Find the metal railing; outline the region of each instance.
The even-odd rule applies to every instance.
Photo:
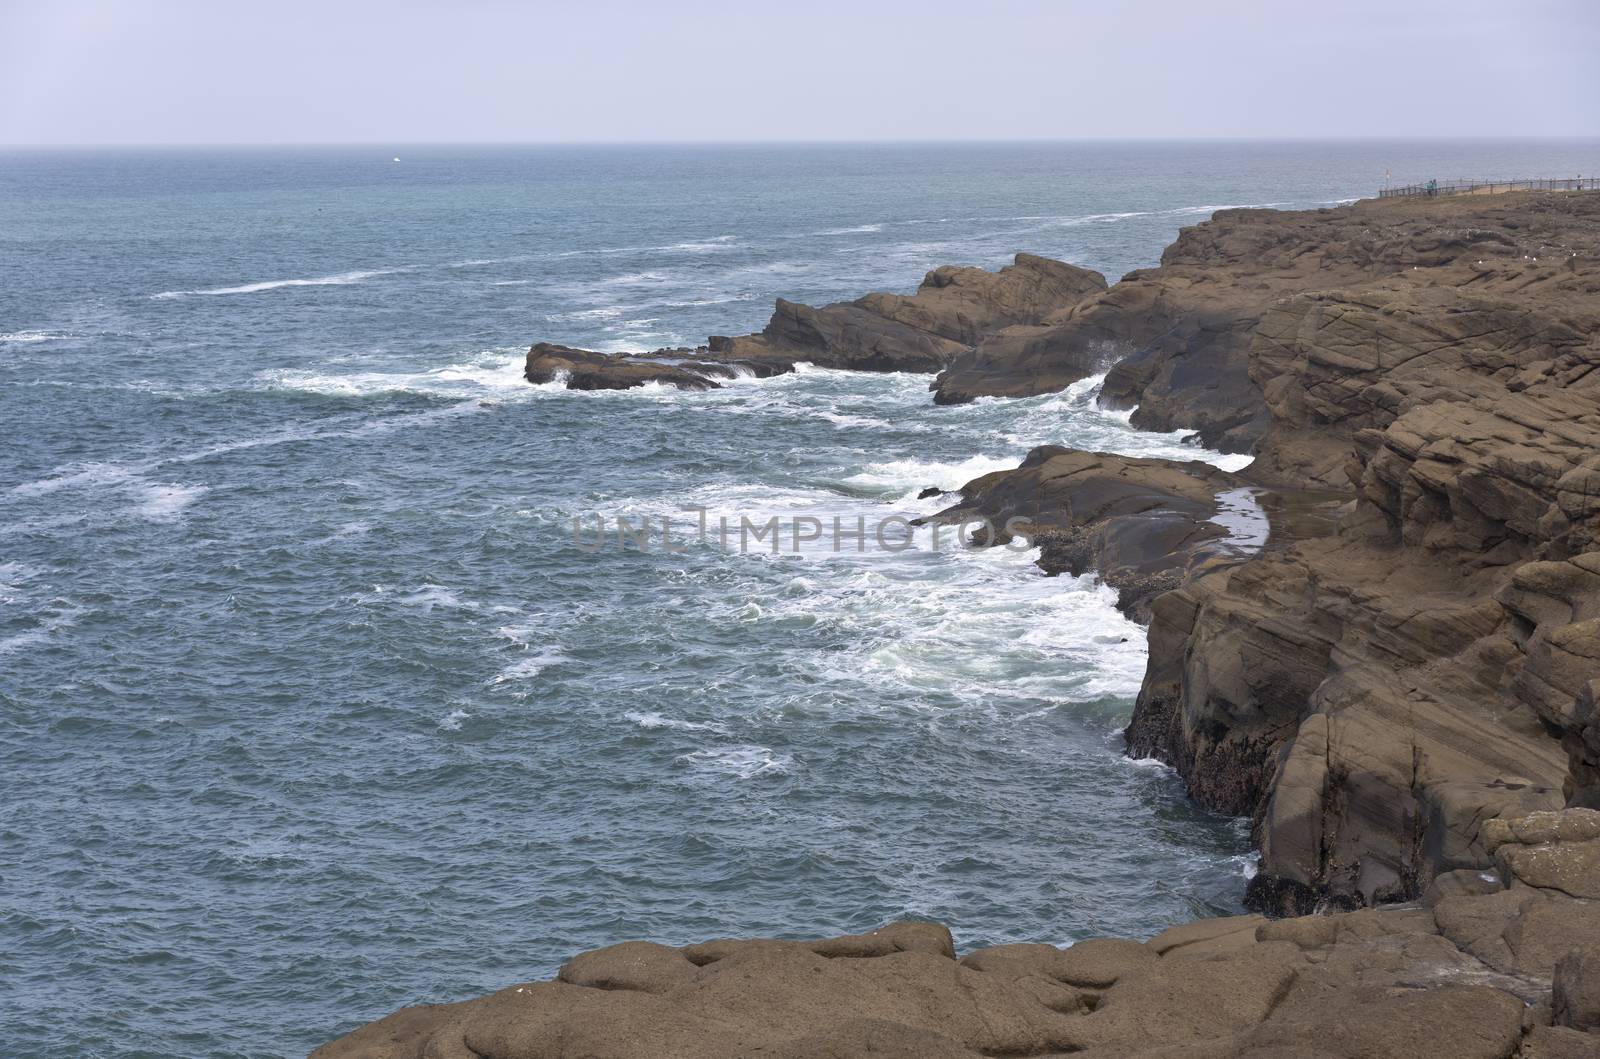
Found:
[[[1438,181],[1381,189],[1377,196],[1381,198],[1422,196],[1426,197],[1471,194],[1494,194],[1520,190],[1576,191],[1589,190],[1600,190],[1600,178],[1594,177],[1560,178],[1511,180],[1474,180]]]

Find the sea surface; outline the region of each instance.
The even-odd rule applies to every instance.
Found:
[[[1251,862],[1244,824],[1195,810],[1168,769],[1123,758],[1120,737],[1143,671],[1143,636],[1090,580],[1042,577],[1025,551],[821,542],[740,550],[688,532],[699,511],[783,528],[926,514],[941,504],[916,495],[1013,464],[1042,442],[1237,463],[1097,410],[1092,379],[1054,396],[934,408],[923,376],[809,371],[693,395],[663,389],[581,394],[521,381],[522,352],[541,338],[607,350],[677,345],[760,328],[776,295],[817,303],[914,285],[944,262],[998,266],[1023,249],[1119,274],[1153,264],[1179,229],[1226,205],[1316,206],[1373,193],[1385,180],[1600,172],[1595,143],[1298,143],[840,147],[374,148],[0,153],[0,1055],[290,1056],[407,1003],[461,999],[552,971],[574,952],[639,936],[676,944],[727,935],[823,936],[916,916],[948,922],[960,946],[1150,933],[1192,916],[1235,911]],[[675,520],[681,551],[595,546],[571,528],[618,516]]]

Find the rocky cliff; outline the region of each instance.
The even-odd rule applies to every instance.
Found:
[[[1478,202],[1361,203],[1317,222],[1341,241],[1304,247],[1340,274],[1339,253],[1399,268],[1371,283],[1286,294],[1260,313],[1243,346],[1248,375],[1268,412],[1247,477],[1260,483],[1351,490],[1331,533],[1294,540],[1240,565],[1205,572],[1152,604],[1151,662],[1129,734],[1130,748],[1176,764],[1197,799],[1220,810],[1254,815],[1264,864],[1252,896],[1265,907],[1302,911],[1325,899],[1349,906],[1414,897],[1437,873],[1489,864],[1483,822],[1594,799],[1593,685],[1600,669],[1600,195],[1523,195]],[[1349,233],[1364,220],[1373,237],[1351,243]]]
[[[748,1056],[1416,1057],[1600,1057],[1600,738],[1600,196],[1577,193],[1373,202],[1314,212],[1228,211],[1180,236],[1160,265],[1110,287],[1019,259],[1015,269],[1058,276],[1061,289],[1033,300],[994,294],[995,274],[929,280],[913,299],[878,296],[816,310],[784,303],[762,335],[713,342],[712,359],[833,361],[837,366],[940,368],[936,401],[1049,392],[1109,366],[1103,401],[1136,408],[1135,425],[1195,430],[1208,443],[1256,455],[1244,472],[1041,447],[1018,468],[969,482],[942,521],[1019,519],[1050,571],[1097,572],[1151,631],[1148,669],[1127,736],[1131,752],[1171,762],[1203,805],[1252,817],[1262,862],[1248,898],[1263,915],[1190,923],[1149,940],[1003,946],[958,956],[948,932],[932,924],[898,924],[870,934],[818,941],[731,941],[676,948],[635,941],[574,958],[554,981],[517,986],[477,1001],[405,1010],[318,1050],[318,1059]],[[1269,526],[1264,535],[1238,521],[1249,504]]]

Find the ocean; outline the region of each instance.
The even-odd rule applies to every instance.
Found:
[[[673,346],[761,328],[775,296],[817,303],[913,287],[940,263],[998,266],[1023,249],[1119,275],[1154,263],[1179,230],[1226,206],[1314,207],[1372,194],[1385,180],[1594,173],[1595,143],[1481,142],[132,150],[0,153],[0,1054],[128,1057],[293,1055],[405,1004],[462,999],[552,971],[577,951],[641,936],[673,944],[729,935],[825,936],[911,916],[947,922],[961,945],[1153,933],[1181,919],[1234,912],[1251,866],[1246,823],[1196,811],[1169,769],[1122,757],[1120,736],[1143,672],[1143,635],[1091,579],[1044,578],[1024,550],[817,542],[740,550],[688,532],[699,514],[739,519],[876,525],[941,507],[917,495],[1011,465],[1041,443],[1242,464],[1097,409],[1094,378],[1058,395],[934,408],[925,377],[810,370],[696,394],[657,389],[585,394],[521,381],[522,353],[537,339],[608,350]],[[595,518],[681,525],[677,550],[592,544]]]

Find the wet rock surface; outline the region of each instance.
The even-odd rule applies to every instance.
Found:
[[[936,382],[936,400],[952,404],[983,396],[1022,396],[1057,391],[1073,381],[1110,368],[1102,398],[1109,407],[1135,408],[1133,425],[1150,430],[1195,430],[1209,446],[1247,453],[1274,420],[1282,423],[1286,395],[1273,392],[1285,355],[1281,345],[1304,327],[1363,328],[1364,320],[1312,311],[1321,293],[1394,289],[1386,296],[1468,304],[1486,298],[1469,316],[1443,324],[1465,338],[1487,337],[1503,351],[1517,350],[1527,364],[1560,356],[1580,330],[1560,326],[1560,302],[1576,308],[1573,296],[1593,293],[1593,231],[1598,211],[1593,196],[1522,194],[1470,199],[1372,200],[1316,211],[1223,210],[1206,223],[1185,230],[1164,253],[1159,268],[1134,271],[1102,293],[1061,309],[1036,327],[1001,330],[956,359]],[[1412,333],[1412,352],[1438,352],[1443,345]],[[1521,304],[1520,308],[1491,304],[1502,294]],[[1449,314],[1426,309],[1436,325]],[[1425,360],[1413,372],[1432,371]],[[1400,396],[1371,393],[1379,401]]]

